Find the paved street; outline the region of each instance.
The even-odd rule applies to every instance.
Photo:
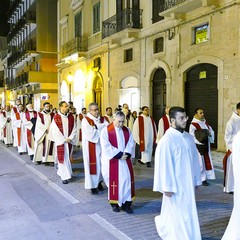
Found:
[[[54,168],[42,165],[34,165],[29,159],[27,155],[19,156],[15,148],[11,147],[7,149],[1,142],[0,147],[0,226],[1,232],[0,239],[6,240],[11,240],[16,239],[21,240],[26,239],[30,240],[67,239],[147,239],[159,239],[154,223],[154,217],[159,214],[161,203],[161,194],[152,191],[153,177],[153,168],[148,168],[138,164],[134,166],[136,182],[136,200],[134,204],[134,214],[129,215],[124,212],[117,213],[113,213],[107,201],[107,190],[96,196],[91,195],[90,192],[84,189],[84,182],[83,165],[81,161],[81,154],[78,150],[74,155],[77,160],[73,165],[74,177],[68,185],[63,185]],[[217,180],[211,181],[209,187],[201,186],[197,191],[196,195],[199,218],[201,227],[202,239],[217,240],[221,238],[226,228],[233,206],[233,196],[222,192],[222,180],[223,176],[221,164],[223,153],[217,152],[213,152],[214,164],[216,168],[216,172]]]

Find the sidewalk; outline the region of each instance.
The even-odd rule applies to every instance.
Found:
[[[41,178],[39,181],[56,190],[59,194],[65,198],[66,202],[61,203],[64,205],[72,206],[72,214],[76,215],[80,213],[87,217],[92,219],[96,224],[113,235],[113,239],[130,239],[143,240],[159,239],[154,222],[154,217],[159,214],[161,205],[161,194],[152,191],[154,169],[141,165],[137,163],[134,167],[136,185],[136,200],[133,206],[134,214],[130,215],[124,212],[114,213],[107,201],[107,189],[96,196],[91,194],[90,191],[85,190],[84,185],[84,175],[83,164],[81,159],[81,152],[77,148],[74,154],[76,161],[72,164],[74,177],[70,183],[66,185],[62,184],[60,179],[53,167],[47,167],[43,165],[36,165],[31,162],[27,155],[18,156],[16,149],[11,147],[4,150],[13,155],[17,161],[21,162],[28,169],[36,174],[36,179]],[[202,240],[220,240],[226,228],[233,206],[233,196],[228,194],[223,193],[222,184],[223,175],[221,171],[222,168],[221,163],[224,153],[213,151],[213,160],[216,171],[216,175],[217,179],[214,181],[210,181],[210,187],[201,186],[196,193],[197,206],[202,236]],[[82,223],[86,231],[93,231],[87,221]],[[99,234],[100,240],[105,238]]]

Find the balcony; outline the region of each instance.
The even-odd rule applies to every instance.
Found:
[[[160,11],[159,15],[163,17],[175,16],[177,17],[192,11],[202,6],[202,0],[165,0],[161,10]]]
[[[128,28],[135,29],[141,29],[142,27],[142,11],[144,11],[140,9],[136,9],[126,8],[126,9],[106,20],[102,23],[102,37],[103,39],[112,35],[123,30]]]
[[[83,53],[85,56],[85,53],[87,49],[87,40],[85,40],[81,37],[77,37],[69,41],[62,45],[60,53],[60,59],[63,59],[72,55],[76,53]]]
[[[19,87],[23,86],[23,85],[28,83],[28,73],[26,72],[22,74],[17,77],[13,78],[13,77],[6,78],[6,83],[8,91],[9,90]]]

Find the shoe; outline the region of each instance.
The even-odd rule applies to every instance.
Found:
[[[68,180],[63,180],[62,183],[64,184],[68,184]]]
[[[146,164],[149,169],[151,166],[151,162],[147,162]]]
[[[120,209],[118,205],[116,204],[111,204],[112,206],[112,210],[115,212],[120,212]]]
[[[32,161],[34,156],[35,155],[30,155],[30,160]]]
[[[234,195],[234,192],[232,191],[230,192],[227,193],[233,195]]]
[[[138,158],[138,163],[142,165],[145,165],[145,163],[144,163],[139,159]]]
[[[98,191],[97,188],[92,188],[91,191],[92,195],[98,195]]]
[[[134,213],[133,212],[133,211],[131,207],[132,202],[127,201],[123,204],[122,205],[121,209],[127,213],[130,214]]]
[[[52,161],[51,163],[50,161],[49,166],[54,167],[54,163]]]
[[[23,155],[22,151],[21,153],[20,151],[19,155]]]
[[[104,191],[104,189],[101,183],[103,181],[99,182],[97,190],[98,189],[100,191]]]
[[[36,161],[36,164],[39,165],[41,164],[41,161]]]
[[[206,181],[202,181],[202,185],[205,186],[209,186],[209,183],[205,180]]]

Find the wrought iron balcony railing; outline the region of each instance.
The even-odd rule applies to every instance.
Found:
[[[86,41],[81,37],[75,37],[75,38],[69,41],[62,45],[60,53],[60,58],[62,59],[67,57],[75,53],[81,52],[85,52],[87,48],[87,41]]]
[[[186,2],[186,0],[165,0],[164,3],[161,8],[160,11],[161,12],[165,11],[180,4],[181,3]]]
[[[127,8],[122,11],[108,19],[102,22],[102,37],[103,39],[112,35],[123,30],[128,28],[141,29],[142,27],[142,9],[135,9]]]
[[[10,77],[6,78],[6,81],[7,89],[11,89],[15,88],[20,87],[28,83],[28,72],[26,72],[22,74],[17,77],[13,78],[14,77]]]

